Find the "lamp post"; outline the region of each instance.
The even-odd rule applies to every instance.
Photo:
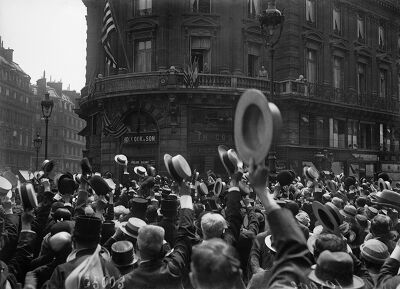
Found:
[[[49,93],[45,93],[45,99],[41,101],[42,115],[42,116],[45,120],[46,129],[45,134],[45,159],[47,159],[48,145],[48,125],[49,119],[51,116],[52,111],[54,106],[54,104],[53,100],[50,99]]]
[[[284,16],[276,7],[275,0],[268,0],[268,7],[259,17],[260,26],[262,35],[264,37],[265,43],[266,48],[270,51],[270,96],[272,100],[274,96],[274,59],[275,45],[279,42],[282,32],[283,28]],[[275,146],[274,141],[271,150],[269,153],[268,160],[269,166],[272,173],[276,173],[276,157]]]
[[[33,141],[34,147],[36,150],[36,170],[34,171],[38,171],[38,163],[39,151],[41,147],[42,143],[42,140],[39,134],[39,133],[38,131],[36,137]]]

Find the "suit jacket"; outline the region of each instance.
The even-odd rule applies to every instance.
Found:
[[[269,234],[269,232],[263,232],[258,234],[255,239],[252,246],[249,257],[249,261],[248,268],[250,278],[251,275],[261,271],[262,270],[268,270],[272,268],[273,260],[273,256],[271,252],[265,244],[265,239]]]
[[[177,236],[173,250],[169,255],[152,260],[140,262],[138,267],[128,274],[124,276],[124,288],[128,288],[133,289],[137,288],[144,289],[155,289],[182,288],[182,282],[187,273],[187,266],[189,265],[192,246],[192,242],[195,237],[195,230],[193,225],[194,215],[193,210],[187,209],[180,209],[180,216],[179,227],[177,232]]]
[[[392,258],[388,258],[382,267],[379,274],[376,288],[385,289],[396,289],[400,283],[400,275],[397,275],[398,271],[400,267],[400,262],[397,260]]]
[[[224,234],[223,239],[229,244],[236,247],[239,239],[240,231],[242,224],[243,220],[242,216],[240,212],[241,206],[240,202],[241,198],[241,193],[238,187],[231,187],[225,197],[226,201],[225,218],[227,222],[228,226]]]
[[[177,228],[174,221],[172,219],[163,217],[162,220],[156,225],[163,227],[165,231],[165,236],[164,238],[170,245],[172,248],[175,244],[175,241],[177,232]]]

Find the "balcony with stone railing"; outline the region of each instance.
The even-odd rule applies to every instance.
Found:
[[[153,72],[148,73],[132,73],[115,75],[96,79],[92,85],[84,87],[81,91],[82,97],[80,101],[81,106],[90,101],[96,99],[115,95],[121,93],[132,92],[137,93],[144,92],[148,93],[161,92],[178,91],[194,93],[199,92],[216,92],[214,91],[225,92],[244,91],[245,89],[254,88],[262,91],[268,96],[270,89],[270,80],[263,78],[257,78],[234,75],[216,74],[199,74],[195,87],[186,87],[183,73]],[[399,114],[400,110],[399,101],[390,97],[384,98],[374,96],[370,94],[359,95],[350,91],[335,88],[328,85],[316,84],[291,80],[275,82],[275,95],[274,99],[280,99],[295,98],[299,100],[341,105],[394,113]]]

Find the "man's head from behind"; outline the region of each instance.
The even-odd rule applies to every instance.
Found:
[[[314,247],[314,256],[315,260],[317,260],[319,256],[320,253],[326,250],[328,250],[332,252],[347,252],[347,246],[345,241],[341,238],[333,234],[320,234],[316,239]]]
[[[205,240],[213,238],[221,238],[223,234],[227,228],[227,224],[226,221],[222,215],[215,213],[207,213],[202,216],[201,221],[201,227],[204,240]]]
[[[208,289],[237,288],[241,282],[241,276],[240,261],[234,248],[218,238],[214,238],[205,241],[198,245],[193,247],[190,278],[193,286],[199,289]]]
[[[160,255],[165,233],[164,229],[162,227],[153,225],[145,225],[139,229],[138,233],[137,244],[142,260],[148,260],[157,259]]]

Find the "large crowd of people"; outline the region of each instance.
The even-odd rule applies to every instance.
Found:
[[[114,178],[110,172],[97,173],[92,171],[88,159],[82,159],[82,172],[55,174],[57,167],[54,161],[45,161],[41,172],[30,174],[22,171],[17,176],[7,171],[0,178],[1,212],[0,288],[52,288],[56,289],[91,288],[197,288],[201,289],[248,288],[400,288],[400,248],[399,233],[400,188],[384,173],[379,174],[377,180],[338,175],[328,172],[320,172],[313,167],[305,167],[302,175],[286,170],[273,174],[265,166],[251,162],[247,166],[223,152],[220,156],[226,170],[226,175],[218,175],[211,171],[203,172],[192,171],[183,157],[165,158],[169,176],[161,176],[149,165],[135,167],[134,174],[125,173]],[[124,165],[126,157],[118,154],[115,162]]]

